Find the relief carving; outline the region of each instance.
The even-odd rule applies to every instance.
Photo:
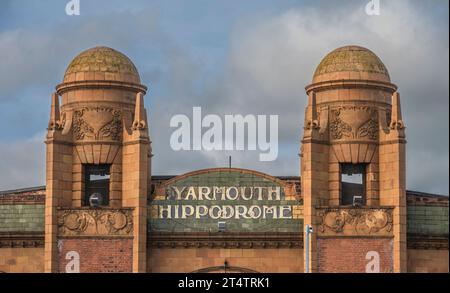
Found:
[[[378,124],[377,111],[371,107],[363,106],[340,106],[342,107],[335,108],[331,110],[331,120],[330,124],[331,138],[336,140],[343,139],[361,139],[378,140]]]
[[[352,131],[352,127],[340,119],[339,114],[339,112],[335,112],[337,113],[335,118],[331,121],[330,126],[331,135],[333,139],[341,139],[345,137],[350,137],[351,131]]]
[[[58,231],[61,236],[131,236],[133,231],[133,223],[132,210],[109,210],[89,209],[83,210],[83,209],[61,210],[58,215]]]
[[[108,138],[115,141],[121,141],[122,125],[122,118],[120,110],[115,110],[111,108],[99,107],[95,108],[83,108],[74,112],[73,123],[73,132],[76,140],[82,140],[86,138],[98,140]]]
[[[319,212],[320,221],[319,226],[319,232],[323,234],[329,234],[334,235],[338,234],[351,235],[391,235],[393,226],[392,213],[392,209],[376,209],[354,208],[345,209],[339,208],[341,209],[324,209]]]

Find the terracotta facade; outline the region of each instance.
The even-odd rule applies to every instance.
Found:
[[[139,72],[128,57],[110,48],[98,47],[82,52],[71,63],[51,99],[51,111],[46,142],[47,148],[46,187],[29,190],[0,192],[0,214],[5,220],[0,226],[0,271],[11,272],[303,272],[308,268],[312,272],[367,272],[367,267],[384,272],[448,272],[448,197],[406,191],[405,160],[406,138],[399,93],[382,61],[370,50],[355,46],[346,46],[333,51],[322,60],[306,90],[308,98],[301,149],[300,177],[277,177],[251,170],[228,168],[216,168],[194,171],[178,176],[151,176],[151,145],[144,99],[147,89],[140,81]],[[343,177],[361,173],[362,184],[344,183]],[[312,235],[304,231],[307,224],[312,226]],[[309,236],[309,251],[304,248]],[[354,196],[346,199],[346,191]]]

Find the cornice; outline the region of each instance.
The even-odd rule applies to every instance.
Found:
[[[182,247],[187,248],[270,248],[303,248],[303,233],[232,233],[228,232],[222,233],[164,233],[150,232],[148,235],[148,246],[156,248],[178,248]]]
[[[387,82],[369,80],[349,79],[338,80],[328,81],[313,83],[305,87],[306,92],[308,95],[310,91],[320,92],[321,91],[336,89],[343,88],[365,88],[381,90],[387,91],[392,93],[397,91],[397,85]]]
[[[449,250],[449,240],[448,235],[439,235],[435,236],[416,234],[408,234],[407,239],[407,245],[408,249],[413,249],[436,250]]]
[[[42,232],[0,232],[0,248],[33,248],[44,247],[44,233]]]
[[[118,81],[108,81],[88,80],[83,81],[79,81],[62,83],[56,86],[56,90],[59,96],[68,91],[81,89],[92,88],[96,89],[97,88],[106,88],[110,89],[112,88],[119,89],[128,90],[146,93],[147,91],[147,87],[141,84],[124,82]]]

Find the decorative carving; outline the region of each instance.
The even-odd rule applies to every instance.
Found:
[[[132,129],[135,130],[142,130],[146,128],[146,122],[143,120],[137,121],[137,120],[133,122]]]
[[[230,233],[226,235],[219,233],[193,233],[189,234],[185,233],[148,233],[149,238],[148,245],[159,248],[174,248],[178,247],[189,248],[200,248],[204,247],[213,248],[269,248],[303,248],[303,233],[282,233],[284,234],[251,233],[244,235],[241,233]]]
[[[394,92],[392,96],[392,114],[390,121],[389,127],[393,130],[397,130],[400,131],[404,129],[405,125],[402,119],[402,116],[400,102],[400,95],[398,92]]]
[[[319,121],[317,120],[307,120],[304,129],[308,130],[317,129],[319,128]]]
[[[319,212],[319,216],[321,220],[319,224],[319,232],[326,234],[331,234],[368,235],[391,235],[393,226],[392,213],[392,209],[390,208],[377,209],[357,208],[331,208],[329,209],[324,209]]]
[[[62,130],[63,128],[63,123],[60,121],[50,121],[48,125],[48,128],[47,129],[51,131],[58,130]]]
[[[369,121],[358,129],[357,137],[361,138],[363,137],[367,137],[372,140],[377,140],[378,136],[378,123],[376,120],[370,119]]]
[[[14,194],[0,194],[0,204],[21,204],[30,203],[32,204],[45,203],[45,192],[38,192],[34,193],[28,193],[20,194],[21,193]]]
[[[449,242],[448,235],[439,235],[435,236],[427,235],[408,234],[407,243],[408,249],[414,249],[445,250],[449,250]]]
[[[122,125],[122,119],[120,110],[115,110],[111,108],[99,107],[95,108],[83,108],[74,112],[73,123],[73,132],[76,140],[81,140],[88,138],[97,140],[107,138],[117,141],[121,141]]]
[[[29,248],[34,247],[44,247],[44,232],[0,232],[0,248],[13,248],[18,247],[22,248],[29,247]]]
[[[58,231],[61,236],[131,236],[133,231],[133,226],[132,209],[106,209],[71,209],[69,210],[60,210],[58,217]]]
[[[335,108],[331,110],[332,115],[330,125],[331,137],[336,140],[347,138],[352,139],[361,139],[378,140],[378,114],[376,110],[370,107],[364,106],[340,106],[342,107]]]
[[[350,136],[347,134],[351,133],[352,129],[351,126],[346,123],[339,118],[339,112],[336,112],[336,118],[332,120],[330,124],[330,128],[331,134],[333,139],[341,139],[345,136],[345,137]]]
[[[396,120],[398,121],[392,120],[390,124],[390,128],[394,130],[401,130],[405,128],[404,124],[402,120]]]

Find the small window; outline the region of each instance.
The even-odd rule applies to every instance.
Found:
[[[109,196],[110,174],[110,165],[84,165],[85,177],[85,186],[84,205],[89,207],[90,203],[89,199],[92,195],[97,193],[101,195],[101,200],[99,205],[103,206],[107,206],[109,203]]]
[[[366,204],[366,190],[365,186],[366,176],[366,164],[341,164],[341,205],[353,205],[357,206]]]

